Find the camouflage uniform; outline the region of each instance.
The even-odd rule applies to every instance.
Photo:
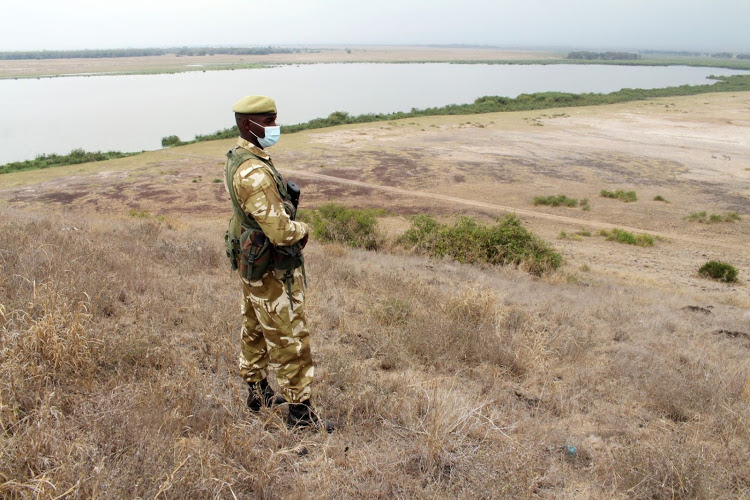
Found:
[[[242,346],[239,363],[241,376],[249,383],[259,382],[267,376],[269,367],[274,369],[284,398],[291,403],[300,403],[309,400],[314,371],[310,347],[309,334],[305,322],[304,295],[305,287],[301,269],[297,267],[289,294],[280,270],[267,271],[260,280],[250,282],[243,278],[243,307]],[[292,245],[302,239],[308,232],[307,225],[291,220],[280,195],[270,168],[258,159],[252,157],[237,168],[233,180],[233,188],[243,211],[255,220],[271,243],[278,246]],[[247,150],[266,161],[270,161],[270,156],[262,149],[239,137],[237,145]]]

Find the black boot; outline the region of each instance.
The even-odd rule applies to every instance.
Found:
[[[309,400],[301,403],[289,403],[289,413],[287,419],[287,426],[290,428],[316,428],[331,433],[336,427],[336,423],[330,420],[320,418],[311,407]]]
[[[249,389],[249,393],[247,401],[247,405],[250,410],[257,413],[263,406],[268,407],[284,404],[285,400],[281,395],[277,395],[270,386],[265,378],[260,381],[261,382],[248,383]]]

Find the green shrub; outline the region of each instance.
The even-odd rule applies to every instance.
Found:
[[[605,237],[609,241],[614,241],[625,244],[628,244],[646,247],[654,246],[654,238],[647,234],[636,234],[617,228],[615,228],[610,231],[601,230],[599,234]]]
[[[630,191],[616,190],[615,192],[604,190],[600,191],[600,196],[603,197],[617,199],[624,202],[633,202],[637,201],[637,196],[635,191]]]
[[[464,263],[482,262],[497,265],[521,265],[533,274],[539,275],[559,267],[563,258],[546,243],[528,231],[517,217],[510,215],[497,220],[494,226],[484,226],[467,217],[462,217],[452,227],[438,222],[435,218],[425,215],[419,215],[412,220],[412,225],[400,239],[400,243],[408,245],[417,251],[436,257],[449,257]]]
[[[698,271],[701,276],[707,277],[725,282],[734,282],[737,280],[738,270],[730,264],[719,261],[709,261],[700,267]]]
[[[307,212],[300,214],[300,219],[307,219],[312,228],[313,237],[323,241],[334,241],[354,247],[358,247],[373,250],[377,249],[379,245],[379,240],[376,233],[377,217],[385,214],[385,210],[367,209],[349,209],[340,204],[329,203],[319,207],[317,211],[311,214]]]
[[[181,141],[177,135],[169,135],[171,136],[162,137],[161,142],[162,147],[166,147],[177,146],[185,144],[185,143]]]
[[[584,198],[580,200],[580,205],[583,211],[590,211],[591,209],[589,198]]]
[[[667,203],[669,203],[669,201],[667,199],[660,195],[656,195],[653,199],[655,201],[659,201]]]
[[[533,202],[535,206],[540,205],[546,205],[556,207],[561,205],[569,207],[574,207],[578,205],[578,200],[576,199],[567,197],[566,195],[561,194],[556,196],[545,196],[547,197],[539,196],[535,197]]]

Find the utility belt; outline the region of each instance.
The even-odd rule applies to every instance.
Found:
[[[229,229],[225,235],[226,252],[233,270],[238,270],[242,278],[249,282],[259,281],[267,272],[283,271],[283,278],[291,303],[291,288],[294,272],[298,268],[302,268],[303,278],[306,282],[302,246],[300,242],[287,246],[274,246],[259,227],[249,227],[240,223],[236,215],[230,221]],[[235,236],[239,233],[239,237]]]

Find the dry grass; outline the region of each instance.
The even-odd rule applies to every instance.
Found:
[[[312,243],[308,251],[309,317],[318,368],[314,399],[325,414],[339,419],[343,427],[332,435],[289,432],[283,424],[283,409],[252,416],[243,407],[245,390],[235,368],[239,337],[239,285],[225,267],[221,237],[224,223],[205,228],[187,221],[177,225],[156,221],[8,211],[0,225],[0,495],[6,498],[415,498],[629,498],[733,498],[750,496],[750,365],[747,338],[713,332],[748,332],[746,311],[718,304],[706,315],[681,309],[690,301],[683,296],[583,277],[573,284],[554,277],[542,280],[512,269],[489,269]]]

